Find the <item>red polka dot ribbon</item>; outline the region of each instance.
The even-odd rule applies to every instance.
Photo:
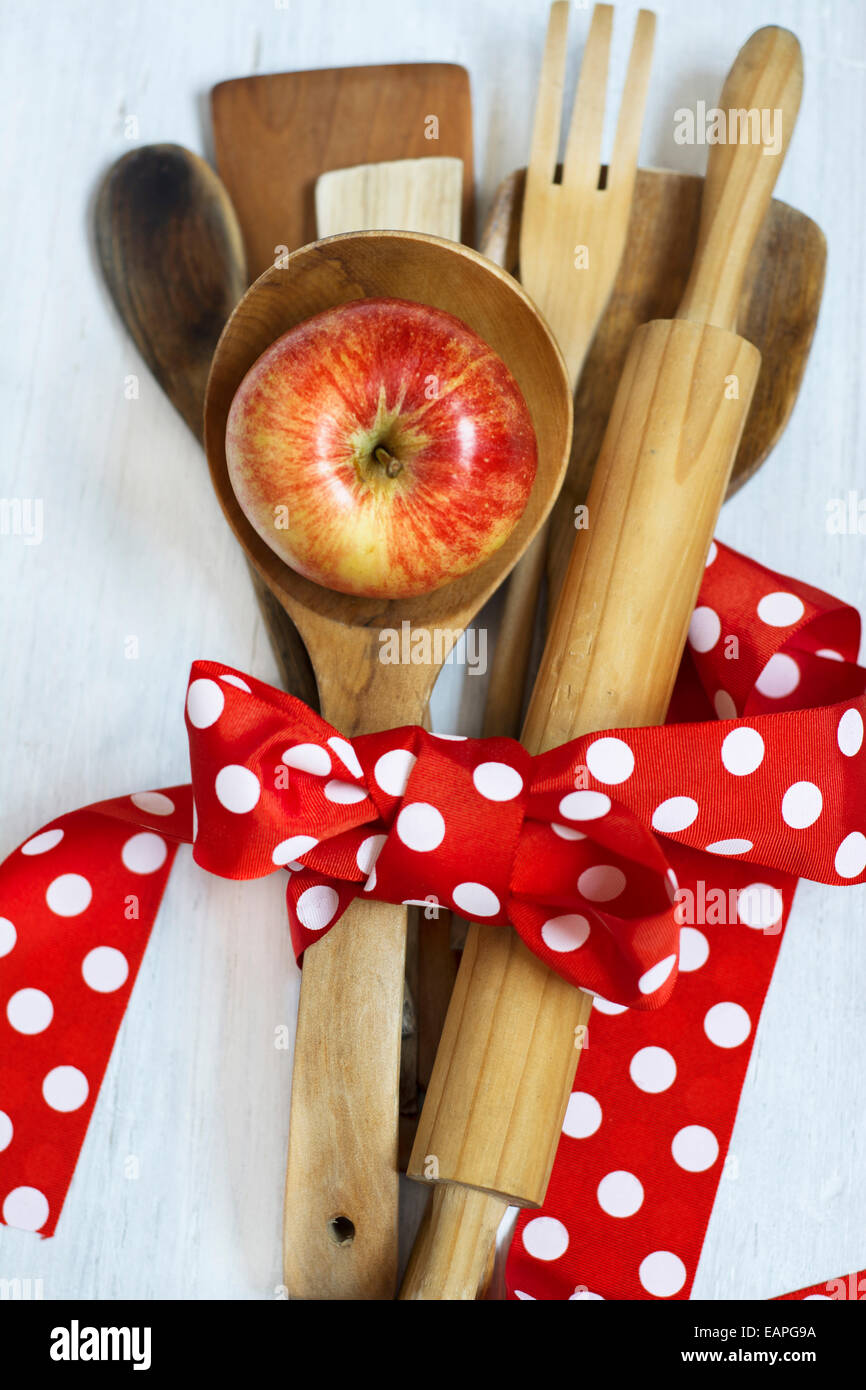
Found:
[[[195,861],[211,872],[243,880],[286,869],[289,922],[297,955],[328,930],[356,896],[446,907],[491,925],[511,922],[529,947],[555,970],[598,995],[578,1089],[572,1099],[545,1212],[524,1217],[508,1269],[512,1296],[569,1298],[576,1287],[604,1297],[687,1297],[753,1037],[797,875],[841,885],[866,878],[866,796],[862,774],[866,673],[856,666],[861,621],[852,607],[713,545],[667,727],[595,733],[533,758],[513,740],[445,737],[409,727],[347,740],[298,700],[217,663],[195,662],[186,699],[193,785],[118,797],[53,821],[0,865],[0,1202],[5,1223],[52,1234],[176,848],[192,840]]]

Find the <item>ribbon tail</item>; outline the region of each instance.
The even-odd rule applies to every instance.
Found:
[[[55,819],[15,850],[0,866],[0,1214],[3,1224],[51,1236],[54,1232],[116,1038],[179,845],[192,839],[192,791],[187,785],[99,803]]]

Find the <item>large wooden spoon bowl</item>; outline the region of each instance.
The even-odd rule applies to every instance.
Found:
[[[509,275],[467,247],[416,233],[365,232],[333,237],[303,248],[263,274],[233,312],[215,351],[205,404],[205,441],[212,478],[223,509],[249,559],[293,620],[304,639],[317,677],[323,715],[348,735],[420,721],[438,672],[438,665],[385,665],[379,660],[381,631],[408,621],[413,629],[443,634],[429,646],[441,659],[532,540],[554,503],[569,459],[572,399],[562,357],[533,303]],[[271,551],[247,521],[231,489],[225,455],[226,423],[232,399],[247,370],[275,339],[304,319],[346,301],[387,295],[432,305],[458,316],[485,339],[510,368],[528,404],[538,441],[538,473],[525,513],[504,546],[477,569],[426,596],[400,601],[361,598],[327,590],[299,576]],[[286,1201],[285,1268],[289,1295],[303,1298],[391,1298],[396,1286],[398,1085],[406,908],[359,900],[306,954],[295,1052]]]

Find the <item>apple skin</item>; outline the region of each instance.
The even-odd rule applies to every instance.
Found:
[[[396,299],[362,299],[337,306],[301,323],[273,343],[248,371],[231,403],[225,447],[231,483],[244,513],[262,539],[294,570],[324,587],[355,595],[401,598],[427,593],[480,564],[503,544],[524,510],[537,470],[536,442],[529,411],[514,378],[494,351],[458,318],[429,306]]]

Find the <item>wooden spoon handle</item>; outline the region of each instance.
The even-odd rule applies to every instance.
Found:
[[[758,231],[765,216],[798,113],[803,83],[802,54],[796,36],[784,29],[770,25],[755,32],[739,52],[725,82],[719,102],[726,142],[712,145],[704,186],[698,242],[691,272],[677,316],[734,330],[738,306],[748,260]]]

